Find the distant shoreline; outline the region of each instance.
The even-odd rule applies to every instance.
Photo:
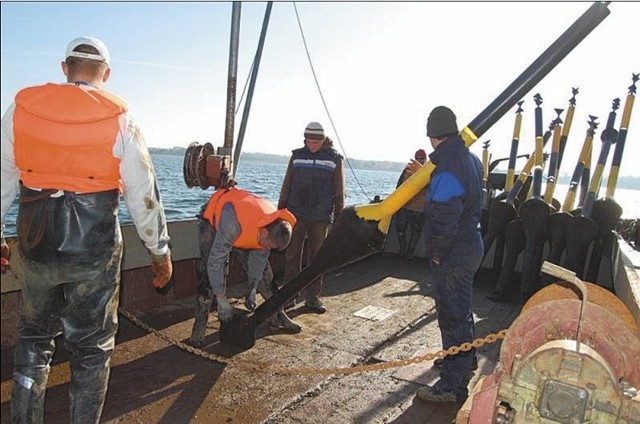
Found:
[[[400,172],[403,170],[406,163],[385,161],[362,160],[349,158],[349,162],[353,168],[366,170]],[[282,164],[287,164],[290,156],[262,153],[243,152],[240,156],[241,159],[254,162],[258,162]],[[149,147],[149,152],[155,154],[174,155],[184,157],[187,148],[179,147],[175,147],[170,149],[166,148],[161,148]]]
[[[399,173],[403,170],[406,163],[386,161],[362,160],[349,158],[349,162],[354,169],[397,172]],[[259,162],[281,164],[287,164],[289,160],[289,156],[264,153],[243,152],[240,157],[245,160],[255,162]],[[616,187],[621,189],[640,190],[640,177],[620,176],[618,180]],[[187,148],[182,147],[163,148],[149,147],[150,153],[155,154],[172,155],[184,157]],[[558,184],[569,184],[572,175],[566,174],[562,174],[558,180]],[[605,177],[601,184],[601,191],[606,190],[607,181]]]

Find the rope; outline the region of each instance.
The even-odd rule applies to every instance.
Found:
[[[354,170],[343,146],[339,135],[328,108],[323,94],[312,62],[307,44],[295,2],[293,2],[293,5],[297,21],[300,31],[306,54],[311,70],[316,86],[324,108],[336,137],[337,140],[346,162],[362,192],[369,201],[372,200],[360,182]]]
[[[249,70],[249,72],[246,79],[244,84],[242,93],[235,112],[235,115],[237,115],[244,99],[245,94],[254,68],[255,62],[255,56],[254,59]]]

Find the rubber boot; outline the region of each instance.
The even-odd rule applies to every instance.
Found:
[[[30,377],[14,372],[11,404],[12,416],[12,422],[15,424],[38,424],[43,423],[45,395],[49,368],[47,365],[46,369],[41,369],[34,378]]]
[[[272,317],[268,320],[269,324],[275,327],[284,329],[292,333],[299,333],[303,328],[289,318],[282,306],[277,314]],[[258,289],[263,298],[267,299],[273,295],[274,293],[278,291],[278,286],[272,279],[270,283],[263,281],[259,284]]]
[[[195,318],[189,343],[193,346],[198,347],[202,347],[204,343],[206,328],[208,321],[209,313],[213,300],[213,296],[209,296],[202,294],[198,294],[196,297]]]
[[[302,327],[289,318],[284,309],[285,308],[281,308],[279,312],[275,315],[268,321],[271,326],[284,329],[288,332],[293,333],[298,333],[302,331]]]
[[[74,424],[98,424],[99,422],[106,397],[109,375],[110,373],[107,365],[102,372],[90,372],[86,377],[79,376],[79,372],[72,373],[72,380],[70,384],[69,396],[70,406],[70,422]]]

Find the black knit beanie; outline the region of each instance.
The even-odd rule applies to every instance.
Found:
[[[439,138],[446,135],[455,134],[459,133],[457,126],[455,114],[450,109],[445,106],[438,106],[432,110],[428,118],[426,128],[428,137]]]

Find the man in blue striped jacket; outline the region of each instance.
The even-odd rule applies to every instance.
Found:
[[[482,263],[483,247],[479,224],[481,209],[483,168],[480,160],[467,147],[459,135],[455,115],[450,109],[444,106],[438,106],[431,111],[427,123],[427,134],[434,149],[429,158],[435,166],[427,189],[425,215],[426,257],[429,262],[427,282],[435,287],[435,298],[443,349],[473,341],[475,334],[472,306],[472,289],[474,275]],[[439,380],[434,385],[421,388],[417,393],[418,398],[426,401],[447,402],[463,402],[468,395],[469,376],[475,360],[475,348],[470,351],[444,357]]]
[[[282,186],[278,205],[279,209],[286,208],[296,216],[297,223],[293,230],[292,238],[286,253],[284,282],[289,282],[301,271],[303,264],[302,256],[305,238],[308,238],[306,253],[308,262],[312,260],[327,236],[330,224],[339,216],[344,207],[344,182],[342,156],[333,148],[332,141],[325,136],[323,126],[315,121],[307,125],[304,134],[304,147],[293,150]],[[305,306],[313,312],[322,314],[327,311],[320,298],[324,276],[320,275],[307,288],[307,292]]]

